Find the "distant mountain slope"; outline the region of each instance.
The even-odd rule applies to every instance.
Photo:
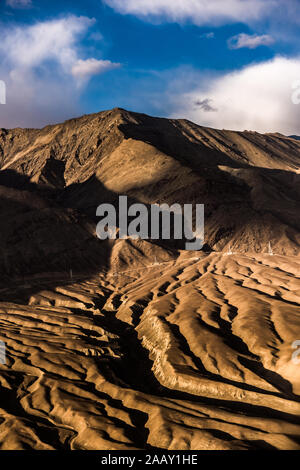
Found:
[[[205,128],[184,120],[162,119],[118,109],[114,109],[41,129],[16,129],[0,131],[0,191],[5,212],[1,241],[3,259],[0,266],[19,266],[34,265],[33,256],[38,264],[42,253],[47,263],[56,259],[56,264],[65,263],[60,255],[68,253],[73,263],[81,265],[82,257],[90,259],[95,250],[102,252],[101,244],[95,237],[95,208],[102,202],[117,202],[118,194],[127,194],[130,200],[148,203],[205,203],[205,240],[207,249],[218,251],[228,249],[229,245],[237,252],[266,252],[270,240],[276,253],[294,255],[299,253],[300,239],[299,205],[300,201],[300,142],[278,134],[259,134],[255,132],[237,132]],[[24,249],[24,228],[31,247]],[[86,239],[90,240],[91,250],[86,253]],[[13,259],[8,262],[7,257],[10,252]],[[79,226],[84,231],[78,236]]]
[[[82,182],[93,173],[103,158],[108,155],[126,139],[138,140],[151,145],[163,152],[178,159],[183,163],[194,164],[198,167],[207,166],[226,165],[239,168],[251,166],[292,171],[299,169],[300,161],[300,143],[280,134],[260,134],[256,132],[239,132],[220,130],[202,127],[185,120],[157,118],[116,108],[111,110],[70,120],[65,123],[46,127],[42,129],[0,129],[0,160],[2,169],[14,169],[37,179],[48,158],[55,158],[66,163],[65,179],[67,185],[73,182]]]

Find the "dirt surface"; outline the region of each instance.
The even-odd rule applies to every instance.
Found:
[[[300,217],[300,141],[277,134],[223,131],[204,128],[187,121],[161,119],[116,109],[38,130],[0,130],[0,340],[6,344],[6,364],[0,365],[0,449],[300,449],[300,365],[292,360],[293,343],[300,339]],[[100,241],[96,236],[96,207],[104,202],[117,204],[119,195],[127,195],[129,203],[205,203],[205,247],[201,252],[188,252],[175,240],[160,242],[137,240]],[[268,253],[270,242],[274,255]]]

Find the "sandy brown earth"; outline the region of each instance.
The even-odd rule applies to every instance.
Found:
[[[299,191],[300,141],[279,135],[262,135],[250,132],[240,133],[202,128],[186,121],[162,120],[121,110],[113,110],[39,130],[1,130],[0,221],[0,340],[6,343],[7,363],[0,366],[0,449],[300,449],[300,365],[292,361],[293,343],[300,338],[300,247]],[[116,202],[119,194],[126,194],[130,200],[150,204],[155,202],[206,203],[206,244],[202,252],[186,252],[173,241],[157,244],[147,241],[100,242],[95,235],[95,209],[102,202]],[[275,255],[267,254],[270,240]],[[234,254],[226,254],[230,245]]]

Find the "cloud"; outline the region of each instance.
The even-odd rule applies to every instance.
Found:
[[[7,90],[7,104],[0,107],[0,121],[2,127],[23,126],[35,126],[39,127],[47,123],[66,118],[75,113],[80,97],[80,90],[87,82],[90,77],[120,66],[111,62],[94,58],[80,59],[80,40],[94,24],[96,20],[89,18],[70,15],[62,18],[28,25],[8,27],[0,30],[0,79],[5,81]]]
[[[71,66],[77,61],[77,50],[75,45],[80,34],[85,32],[90,26],[94,24],[95,20],[85,17],[70,16],[62,19],[44,22],[40,22],[33,25],[27,26],[8,28],[0,33],[0,50],[9,62],[16,68],[22,67],[27,68],[31,68],[40,65],[48,60],[53,60],[60,64],[66,71],[71,70]]]
[[[270,15],[280,0],[186,0],[104,0],[105,3],[118,12],[122,14],[131,14],[146,19],[158,19],[176,22],[189,21],[197,25],[201,25],[210,24],[217,25],[235,22],[244,22],[246,23],[261,19],[262,17]]]
[[[272,45],[275,41],[273,37],[267,34],[263,35],[256,35],[258,34],[250,35],[242,33],[232,37],[228,41],[228,45],[230,49],[236,49],[245,48],[254,49],[260,46],[267,46]]]
[[[280,132],[288,135],[293,134],[300,134],[300,106],[295,96],[300,96],[300,86],[296,89],[296,84],[300,82],[300,57],[290,59],[282,57],[276,57],[275,59],[262,63],[248,66],[241,70],[218,77],[199,79],[200,84],[191,91],[182,94],[180,98],[174,93],[173,100],[174,110],[171,117],[184,117],[205,126],[238,130],[255,130],[259,132]],[[205,103],[214,108],[215,112],[206,112]],[[200,106],[194,105],[200,102]]]
[[[199,99],[194,102],[194,106],[198,109],[200,109],[206,112],[215,112],[218,110],[212,106],[211,105],[212,100],[207,98],[204,99],[200,100]]]
[[[98,31],[97,31],[93,33],[88,37],[91,39],[95,41],[102,41],[104,38],[102,34]]]
[[[82,79],[87,79],[94,75],[100,74],[120,67],[121,64],[112,62],[108,60],[99,60],[93,58],[85,60],[80,59],[74,64],[72,68],[72,72],[73,76]]]
[[[11,7],[14,8],[26,8],[31,6],[32,4],[32,0],[6,0],[6,4]]]
[[[215,33],[213,32],[207,32],[209,33],[204,33],[199,36],[202,39],[214,39],[215,37]]]

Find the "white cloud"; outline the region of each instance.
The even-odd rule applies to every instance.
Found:
[[[232,22],[249,22],[257,20],[264,16],[269,16],[280,0],[182,0],[104,0],[106,4],[122,14],[131,14],[145,18],[164,19],[175,22],[190,21],[198,25],[212,24],[217,25]]]
[[[268,46],[274,43],[275,41],[273,37],[267,34],[263,35],[256,35],[258,34],[250,35],[242,33],[232,37],[228,41],[228,45],[230,49],[236,49],[245,48],[254,49],[260,46]]]
[[[32,0],[6,0],[6,4],[11,7],[14,8],[26,8],[32,5]]]
[[[111,62],[92,58],[81,60],[79,49],[81,38],[96,21],[86,17],[67,16],[62,18],[30,25],[8,27],[0,30],[0,79],[5,81],[7,89],[7,104],[0,107],[0,127],[25,126],[41,126],[54,121],[66,118],[76,113],[76,108],[80,95],[80,89],[92,76],[120,66]]]
[[[202,84],[189,93],[183,93],[180,98],[173,96],[173,103],[176,103],[172,117],[184,117],[205,126],[238,130],[255,130],[259,132],[281,132],[285,134],[300,134],[300,105],[294,104],[292,98],[297,92],[300,96],[300,90],[295,90],[295,84],[300,78],[300,58],[288,59],[280,56],[270,61],[259,64],[248,66],[241,70],[216,78],[199,80]],[[203,103],[209,105],[203,107]],[[197,106],[198,102],[202,106]]]
[[[121,64],[112,62],[108,60],[99,60],[93,58],[85,60],[80,59],[74,64],[72,68],[72,72],[73,76],[78,78],[85,79],[89,78],[94,75],[100,74],[120,67]]]
[[[207,32],[209,33],[204,33],[199,36],[202,39],[214,39],[215,37],[215,33],[213,32]]]
[[[53,60],[59,63],[66,71],[71,70],[71,66],[76,62],[77,56],[76,43],[80,34],[85,32],[90,26],[94,24],[95,20],[85,17],[70,16],[65,18],[45,22],[41,22],[28,26],[10,28],[5,30],[0,33],[0,52],[5,53],[6,60],[13,64],[14,68],[22,67],[29,68],[37,66],[48,60]]]

